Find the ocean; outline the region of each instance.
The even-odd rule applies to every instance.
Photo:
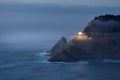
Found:
[[[42,5],[43,6],[35,5],[28,5],[24,4],[20,5],[6,4],[0,4],[0,80],[120,80],[120,60],[116,60],[92,61],[81,61],[72,63],[72,62],[67,63],[61,62],[52,63],[54,62],[48,62],[48,57],[44,56],[47,54],[45,52],[50,50],[54,45],[62,36],[66,37],[68,41],[70,40],[72,36],[83,30],[85,26],[87,26],[88,22],[90,21],[96,16],[103,14],[119,14],[120,12],[119,8],[96,7],[86,7],[82,6],[78,7],[73,7],[75,8],[64,6],[52,6],[50,5],[46,7]]]
[[[44,56],[47,54],[40,52],[42,51],[25,51],[21,52],[17,51],[19,52],[4,53],[0,53],[0,80],[119,80],[120,78],[120,62],[119,60],[115,61],[114,60],[108,61],[110,60],[100,61],[87,61],[71,62],[67,63],[61,62],[49,62],[47,61],[47,57]]]

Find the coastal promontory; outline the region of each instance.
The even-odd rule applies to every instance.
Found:
[[[88,24],[84,29],[83,31],[79,32],[67,43],[66,39],[62,37],[61,39],[53,49],[52,47],[51,54],[51,59],[50,57],[49,61],[54,62],[70,62],[84,60],[96,60],[113,59],[120,59],[120,15],[103,15],[96,17],[91,21]]]

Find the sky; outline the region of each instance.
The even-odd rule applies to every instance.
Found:
[[[111,7],[115,6],[119,6],[120,7],[119,3],[120,5],[120,0],[0,0],[0,3],[34,3],[47,4],[54,4],[67,5],[76,5],[89,6],[113,6]]]

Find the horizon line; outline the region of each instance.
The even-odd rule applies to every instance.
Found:
[[[95,5],[70,5],[66,4],[68,5],[63,4],[53,3],[0,3],[0,5],[38,5],[49,6],[53,6],[66,7],[109,7],[113,8],[114,7],[118,7],[116,8],[120,7],[120,6],[109,6]]]

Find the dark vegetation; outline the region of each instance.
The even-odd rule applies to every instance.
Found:
[[[84,32],[89,35],[89,34],[93,33],[96,34],[101,33],[99,34],[104,33],[116,33],[120,32],[120,15],[113,15],[108,14],[104,15],[101,15],[97,17],[96,17],[90,22],[88,26],[86,26],[83,32]],[[99,20],[97,23],[96,20]]]
[[[103,21],[107,21],[112,20],[119,21],[120,23],[120,15],[115,15],[107,14],[105,15],[101,15],[97,17],[93,18],[96,19]]]

